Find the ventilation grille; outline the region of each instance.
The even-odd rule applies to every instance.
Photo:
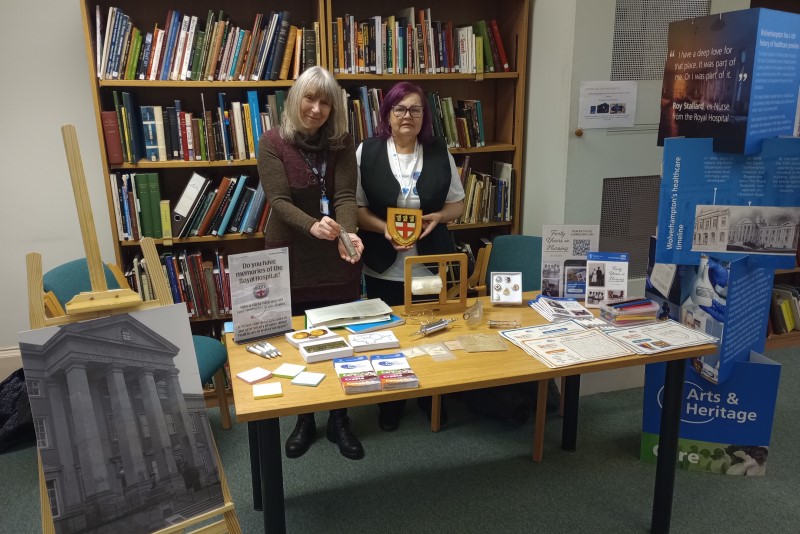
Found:
[[[608,252],[627,252],[629,256],[629,279],[646,277],[650,236],[655,235],[657,223],[660,180],[660,176],[639,176],[620,178],[606,178],[603,183],[602,204],[600,231],[600,250]]]
[[[617,0],[616,5],[611,76],[611,80],[662,80],[667,47],[668,24],[674,21],[705,16],[709,14],[709,0]]]

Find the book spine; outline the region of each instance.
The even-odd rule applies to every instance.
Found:
[[[504,48],[501,36],[498,25],[496,20],[492,19],[489,23],[489,27],[494,36],[500,62],[504,71],[509,73],[510,69],[509,62]]]
[[[119,164],[123,163],[122,141],[117,118],[117,113],[114,111],[101,111],[101,119],[106,147],[107,159],[110,164]]]

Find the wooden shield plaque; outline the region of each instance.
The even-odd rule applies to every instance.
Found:
[[[413,244],[420,236],[422,229],[422,211],[418,209],[402,208],[397,208],[389,207],[387,210],[387,225],[388,231],[394,242],[400,245],[409,246]]]

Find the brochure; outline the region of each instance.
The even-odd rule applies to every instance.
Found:
[[[565,297],[584,298],[586,287],[586,256],[590,251],[599,249],[599,225],[544,225],[542,232],[542,258],[541,289],[542,295],[552,297]]]
[[[628,277],[628,253],[589,252],[587,256],[587,284],[585,298],[585,308],[599,308],[600,302],[607,300],[623,299],[628,297],[627,287]]]

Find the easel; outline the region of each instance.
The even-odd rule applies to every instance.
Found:
[[[32,329],[62,325],[84,320],[148,309],[172,304],[170,290],[161,270],[157,267],[148,270],[156,297],[154,301],[142,302],[138,294],[129,289],[108,290],[95,229],[76,132],[74,126],[66,125],[61,128],[92,287],[92,292],[81,293],[66,305],[66,315],[48,318],[45,314],[42,261],[40,253],[30,253],[25,257],[28,281],[29,316]],[[230,533],[238,534],[242,532],[235,512],[229,488],[215,446],[215,450],[223,500],[223,506],[172,526],[159,530],[157,534],[166,534],[180,532],[193,525],[221,515],[224,518],[193,532],[208,534]],[[56,534],[40,454],[38,464],[42,530],[46,534]],[[148,267],[160,265],[157,251],[152,238],[144,238],[140,244]]]

